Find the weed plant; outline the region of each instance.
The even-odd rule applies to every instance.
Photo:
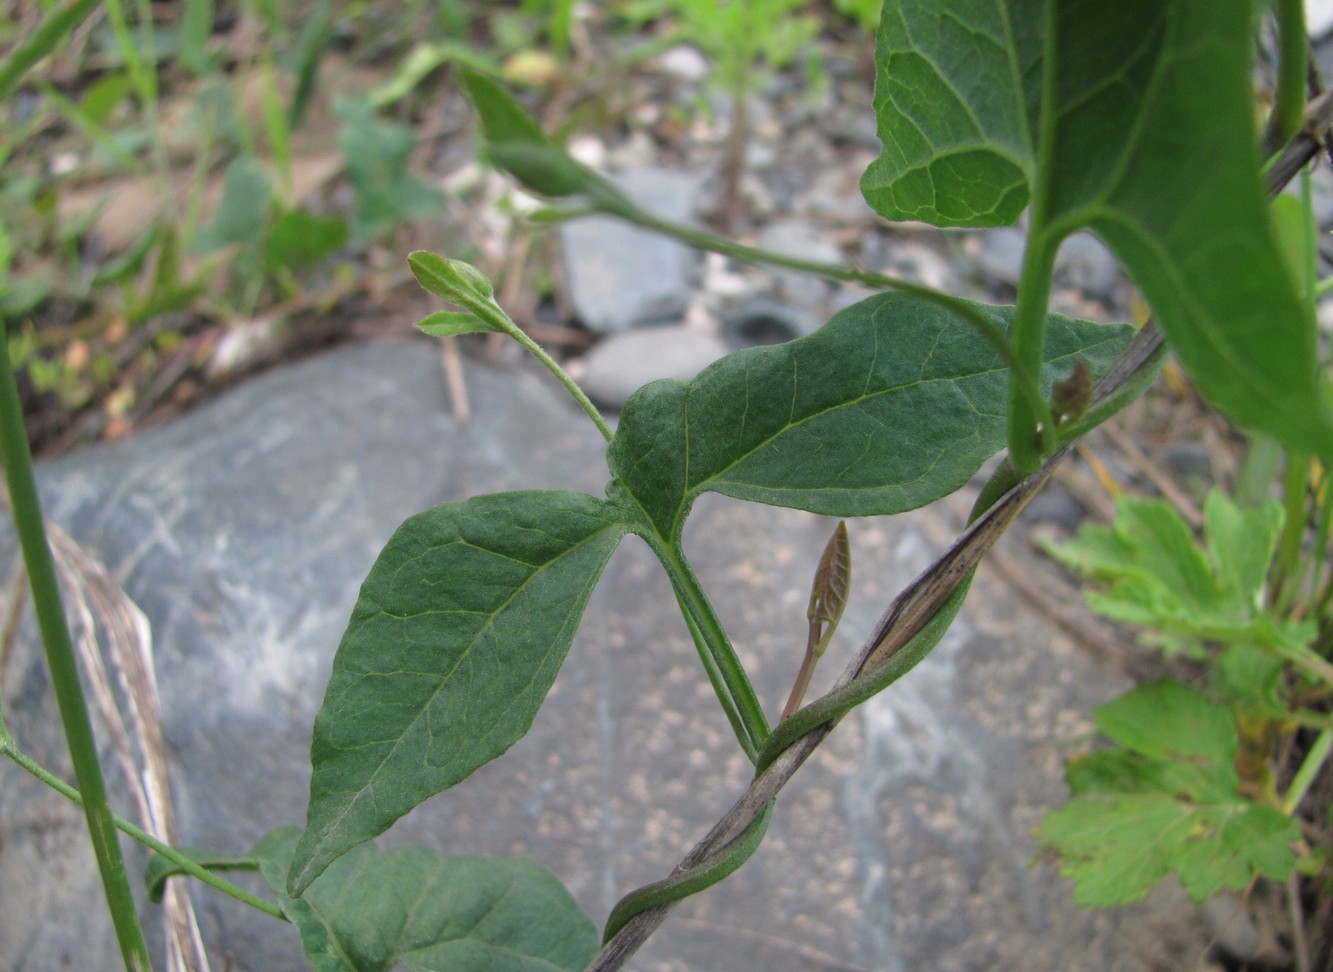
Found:
[[[1251,443],[1245,477],[1206,500],[1201,537],[1163,502],[1124,499],[1111,526],[1091,527],[1055,553],[1094,580],[1093,605],[1201,665],[1198,679],[1145,684],[1093,714],[1107,743],[1069,764],[1070,803],[1046,818],[1040,835],[1086,905],[1132,901],[1169,873],[1197,900],[1269,879],[1289,895],[1294,968],[1326,967],[1333,942],[1305,927],[1303,908],[1328,904],[1329,804],[1319,794],[1333,740],[1329,546],[1333,508],[1325,472],[1333,458],[1333,404],[1313,306],[1320,291],[1309,191],[1279,237],[1267,201],[1319,155],[1333,115],[1323,91],[1309,91],[1302,3],[1276,0],[1279,79],[1265,132],[1256,132],[1251,69],[1255,12],[1246,0],[1138,0],[1114,4],[887,1],[879,13],[874,110],[884,151],[861,180],[866,202],[883,218],[958,227],[1010,225],[1027,212],[1027,244],[1016,305],[988,306],[867,271],[775,256],[643,213],[602,176],[573,160],[500,83],[481,71],[461,75],[481,121],[488,158],[530,191],[553,200],[547,219],[606,213],[732,257],[812,271],[881,290],[796,342],[732,353],[689,382],[655,381],[629,399],[614,432],[554,360],[512,322],[483,272],[466,262],[418,250],[408,260],[419,283],[446,306],[421,322],[428,334],[503,334],[523,344],[563,383],[608,442],[605,495],[551,489],[476,496],[410,516],[372,567],[341,643],[314,731],[307,821],[271,831],[241,863],[159,846],[153,886],[185,872],[227,889],[219,870],[258,865],[277,902],[255,904],[292,922],[313,965],[322,969],[620,968],[675,904],[733,874],[762,842],[780,790],[847,712],[907,674],[935,646],[960,609],[977,565],[1080,437],[1146,391],[1169,353]],[[526,860],[451,858],[425,849],[378,850],[372,841],[412,808],[499,756],[527,731],[559,669],[594,585],[619,541],[632,532],[647,542],[666,572],[707,678],[755,775],[730,812],[660,880],[626,894],[598,931],[552,874]],[[1006,452],[955,545],[895,599],[828,693],[804,703],[800,675],[783,716],[771,723],[681,544],[685,520],[702,492],[847,518],[894,515],[952,494],[998,452]],[[45,548],[12,376],[3,355],[0,445],[67,732],[127,969],[147,965],[112,827],[137,835],[106,806]],[[1086,228],[1108,244],[1153,309],[1143,328],[1078,321],[1048,312],[1053,265],[1061,240]],[[846,532],[839,527],[813,577],[804,672],[818,660],[847,598]],[[153,73],[126,60],[131,85],[148,104]],[[0,750],[52,781],[0,728]],[[17,52],[0,69],[6,94],[25,65]]]

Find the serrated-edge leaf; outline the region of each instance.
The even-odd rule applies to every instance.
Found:
[[[298,931],[307,957],[316,972],[362,972],[402,967],[414,972],[490,972],[501,968],[515,972],[572,972],[583,968],[599,947],[596,927],[551,872],[528,858],[450,857],[424,847],[406,847],[384,851],[365,843],[332,864],[299,900],[286,895],[285,883],[300,833],[294,828],[281,828],[265,836],[254,849],[262,874]]]
[[[1283,514],[1275,502],[1242,511],[1216,491],[1205,500],[1205,545],[1200,550],[1191,530],[1174,507],[1162,500],[1127,497],[1118,498],[1113,526],[1087,525],[1070,542],[1045,545],[1053,556],[1090,577],[1110,583],[1109,590],[1086,592],[1085,597],[1092,610],[1116,621],[1151,628],[1175,638],[1250,643],[1295,650],[1309,641],[1301,624],[1272,616],[1263,606],[1263,587]]]
[[[674,537],[692,500],[703,491],[716,491],[736,498],[842,517],[896,513],[924,505],[962,486],[1005,443],[1008,371],[997,353],[977,338],[968,321],[936,304],[910,295],[890,293],[871,297],[839,312],[814,334],[782,345],[737,351],[708,367],[690,383],[662,379],[639,390],[627,402],[607,454],[611,472],[661,537]],[[1052,315],[1040,383],[1045,394],[1080,355],[1096,370],[1105,369],[1133,335],[1128,325],[1100,325]],[[970,304],[1008,334],[1014,308]]]
[[[568,491],[532,491],[489,495],[440,506],[408,519],[390,539],[367,578],[335,658],[326,697],[314,724],[308,824],[295,854],[289,887],[297,895],[340,854],[380,833],[424,799],[451,786],[505,750],[527,732],[568,651],[591,590],[628,527],[619,508],[593,497]]]
[[[1287,876],[1296,863],[1290,846],[1301,838],[1295,821],[1273,809],[1246,802],[1194,805],[1161,793],[1093,793],[1076,796],[1064,807],[1046,816],[1038,830],[1041,841],[1060,855],[1060,873],[1075,880],[1075,902],[1082,907],[1106,907],[1138,901],[1167,873],[1175,871],[1192,900],[1199,903],[1222,889],[1237,890],[1246,886],[1257,873],[1279,881]]]
[[[1222,594],[1237,605],[1238,609],[1252,615],[1263,610],[1263,591],[1285,516],[1281,503],[1270,501],[1242,510],[1222,490],[1209,490],[1204,504],[1205,552]]]
[[[1094,720],[1099,730],[1116,743],[1151,759],[1184,763],[1198,770],[1200,781],[1208,785],[1208,792],[1196,791],[1194,795],[1201,799],[1235,796],[1239,781],[1234,767],[1238,741],[1234,717],[1230,709],[1210,701],[1194,688],[1169,679],[1144,684],[1094,709]]]

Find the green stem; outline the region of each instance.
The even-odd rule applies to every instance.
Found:
[[[55,49],[64,37],[97,7],[99,0],[64,0],[46,14],[42,21],[29,37],[8,53],[0,64],[0,99],[5,98],[22,75],[38,61]]]
[[[506,316],[507,333],[545,366],[562,384],[583,410],[592,420],[608,443],[613,436],[613,432],[600,412],[569,374],[525,332]]]
[[[753,762],[758,750],[752,752],[749,744],[749,734],[732,698],[731,694],[711,651],[708,646],[708,642],[681,594],[677,590],[677,601],[712,687],[736,736],[742,747]]]
[[[1308,166],[1300,172],[1300,183],[1302,204],[1301,237],[1301,254],[1302,260],[1301,271],[1303,277],[1301,291],[1311,318],[1315,316],[1317,309],[1316,291],[1318,286],[1318,240],[1319,234],[1314,211],[1314,192],[1311,171]]]
[[[1027,373],[1035,373],[1040,368],[1045,339],[1048,303],[1058,239],[1038,229],[1034,214],[1034,227],[1030,232],[1024,256],[1012,337],[1014,355]],[[1055,444],[1054,427],[1047,408],[1042,412],[1032,408],[1030,396],[1015,381],[1011,385],[1009,415],[1009,452],[1015,467],[1023,474],[1035,471],[1043,455],[1053,451]]]
[[[1063,53],[1058,45],[1060,4],[1047,4],[1045,17],[1044,64],[1040,96],[1039,129],[1035,134],[1037,153],[1029,227],[1019,285],[1012,340],[1015,355],[1024,368],[1035,370],[1040,368],[1046,328],[1046,319],[1055,257],[1062,235],[1050,225],[1051,174],[1054,170],[1058,93],[1055,80],[1060,73],[1056,68]],[[1056,434],[1049,413],[1032,407],[1029,396],[1022,393],[1016,377],[1011,379],[1008,415],[1008,447],[1010,460],[1019,474],[1026,475],[1036,470],[1043,455],[1053,451]]]
[[[147,950],[137,917],[97,755],[97,751],[59,591],[53,559],[46,538],[18,393],[9,356],[7,335],[0,334],[0,460],[4,463],[14,522],[27,571],[34,605],[75,775],[85,797],[85,818],[126,969],[150,970]]]
[[[714,669],[726,693],[725,697],[719,692],[719,698],[730,719],[732,708],[739,718],[739,725],[733,721],[740,744],[752,761],[756,759],[759,751],[769,734],[769,728],[761,704],[730,642],[697,580],[677,546],[654,538],[649,541],[666,569],[694,635],[702,641],[700,652],[709,656],[704,662],[712,680]],[[719,689],[718,681],[713,682],[715,690]]]
[[[167,859],[192,876],[229,896],[283,921],[289,920],[278,906],[249,892],[219,876],[163,842],[126,819],[113,815],[114,825],[125,834]],[[7,755],[31,774],[77,804],[84,805],[83,796],[77,789],[57,777],[17,749],[10,740],[0,737],[0,755]]]
[[[717,253],[744,262],[785,268],[882,290],[894,290],[931,302],[960,317],[998,354],[1010,369],[1019,393],[1045,426],[1052,424],[1049,410],[1031,369],[1019,359],[1003,332],[969,302],[926,286],[912,283],[878,273],[844,265],[819,262],[741,244],[696,228],[664,219],[640,208],[608,183],[599,183],[590,195],[595,211],[615,216],[640,227],[669,236],[695,248]]]
[[[1333,730],[1324,729],[1317,738],[1295,775],[1282,804],[1283,811],[1288,814],[1294,813],[1308,792],[1333,749]]]
[[[1307,616],[1318,622],[1323,629],[1327,627],[1330,599],[1333,595],[1333,549],[1330,545],[1330,538],[1333,533],[1333,488],[1324,487],[1324,501],[1319,513],[1319,521],[1316,528],[1316,539],[1312,549],[1311,609],[1307,611]]]
[[[613,433],[601,413],[567,372],[517,324],[495,300],[489,283],[479,271],[469,265],[446,261],[433,254],[419,253],[409,257],[409,262],[419,257],[438,265],[438,270],[413,268],[418,273],[451,274],[448,278],[428,284],[423,281],[423,286],[436,295],[467,310],[491,329],[511,337],[542,363],[561,383],[590,418],[607,441],[611,440]],[[466,280],[459,276],[459,267],[465,268],[470,277]]]
[[[1288,609],[1300,595],[1300,562],[1302,542],[1308,522],[1306,512],[1307,485],[1310,461],[1309,455],[1289,449],[1286,456],[1286,466],[1283,476],[1283,498],[1284,520],[1282,532],[1278,541],[1274,565],[1271,603]]]
[[[1277,440],[1258,432],[1248,432],[1248,446],[1233,488],[1234,499],[1241,507],[1255,507],[1267,501],[1271,494],[1272,485],[1277,476],[1282,457],[1282,450]]]
[[[1277,25],[1278,71],[1273,107],[1269,116],[1264,136],[1265,157],[1277,150],[1300,132],[1306,99],[1307,67],[1307,40],[1303,0],[1275,0],[1274,7]]]

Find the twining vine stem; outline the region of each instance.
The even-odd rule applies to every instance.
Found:
[[[949,550],[896,597],[851,664],[847,666],[830,693],[810,705],[817,705],[886,661],[920,632],[962,583],[1054,471],[1074,444],[1072,438],[1045,459],[1037,470],[1015,484],[969,526]],[[838,720],[831,719],[812,728],[772,760],[729,811],[671,872],[675,878],[727,856],[754,822],[831,731]],[[1123,403],[1122,398],[1135,397],[1165,355],[1164,340],[1155,322],[1149,321],[1096,385],[1090,412],[1098,415]],[[1301,130],[1266,169],[1268,194],[1275,197],[1324,145],[1333,119],[1333,99],[1325,92],[1307,103]],[[655,904],[630,918],[587,966],[585,972],[607,972],[620,969],[664,920],[678,899]]]

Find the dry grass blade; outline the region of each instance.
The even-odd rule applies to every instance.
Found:
[[[55,524],[47,522],[47,530],[69,613],[75,621],[77,646],[100,713],[110,733],[144,828],[168,844],[176,843],[176,823],[170,795],[168,769],[152,655],[152,633],[148,618],[114,581],[104,567]],[[185,884],[172,881],[164,898],[168,968],[175,972],[208,972],[209,966],[197,920]],[[131,725],[127,727],[121,705],[112,688],[112,672]]]
[[[94,702],[111,739],[143,827],[164,842],[174,843],[176,829],[153,663],[151,627],[146,616],[113,580],[104,566],[49,520],[46,528],[73,633]],[[173,972],[210,972],[199,925],[184,884],[172,881],[164,898],[167,967]],[[10,610],[6,616],[3,658],[7,658],[24,586],[21,567],[14,572]],[[0,488],[0,499],[7,507],[8,495]],[[121,706],[128,712],[128,726]]]

